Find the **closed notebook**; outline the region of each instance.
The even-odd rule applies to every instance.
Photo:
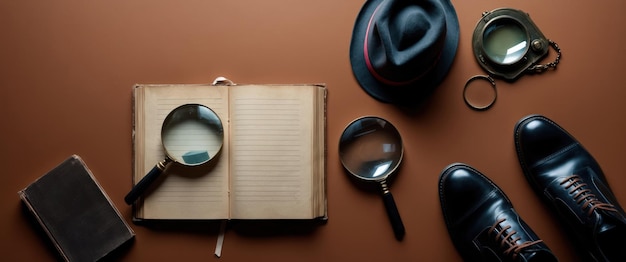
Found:
[[[93,175],[79,156],[75,154],[22,190],[17,193],[46,233],[64,260],[69,261],[96,261],[103,258],[134,237],[134,232],[123,219]]]

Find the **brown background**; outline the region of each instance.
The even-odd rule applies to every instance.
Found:
[[[320,261],[324,260],[373,261],[407,260],[420,261],[461,261],[451,242],[443,223],[437,192],[438,175],[443,168],[452,162],[465,162],[479,169],[498,184],[509,196],[518,211],[562,261],[578,261],[563,230],[527,185],[516,158],[512,132],[515,123],[525,115],[536,113],[548,116],[572,133],[596,157],[620,201],[626,205],[626,176],[623,170],[626,135],[624,69],[626,38],[626,2],[618,0],[600,1],[453,1],[460,21],[461,37],[456,58],[449,74],[419,114],[409,114],[392,105],[377,102],[362,91],[352,75],[348,54],[353,25],[363,1],[320,0],[316,1],[273,0],[257,1],[214,0],[210,1],[165,1],[161,0],[105,1],[62,0],[56,1],[21,1],[1,0],[0,6],[0,111],[3,117],[0,138],[0,208],[0,258],[9,261],[42,261],[54,259],[54,253],[22,213],[17,192],[73,153],[83,158],[126,219],[130,222],[130,207],[124,204],[123,197],[131,187],[131,87],[136,83],[207,83],[220,75],[241,83],[326,83],[328,87],[328,209],[330,218],[327,224],[306,230],[285,224],[262,225],[257,229],[250,225],[244,230],[229,230],[226,235],[221,261]],[[500,7],[514,7],[528,12],[547,37],[556,41],[564,52],[557,71],[525,76],[513,83],[498,81],[499,100],[491,110],[478,113],[467,108],[460,97],[463,85],[472,75],[484,73],[472,57],[471,35],[481,13]],[[347,123],[361,115],[376,115],[388,119],[397,126],[403,136],[406,151],[402,167],[391,188],[406,227],[406,238],[401,242],[394,240],[379,194],[354,186],[338,161],[337,144],[340,133]],[[135,243],[119,257],[123,260],[215,261],[213,252],[217,236],[217,223],[208,225],[152,227],[132,225],[137,234]],[[551,51],[543,63],[554,59],[555,52]]]

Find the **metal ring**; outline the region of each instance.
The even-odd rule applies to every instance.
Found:
[[[471,109],[479,111],[483,111],[488,109],[494,104],[497,99],[497,92],[495,80],[490,76],[482,75],[476,75],[472,77],[466,82],[466,83],[463,90],[463,98],[465,102]],[[484,106],[478,106],[474,104],[471,103],[467,98],[467,91],[469,84],[475,80],[477,80],[480,79],[488,81],[491,85],[493,89],[494,93],[494,97],[492,101],[486,105]]]

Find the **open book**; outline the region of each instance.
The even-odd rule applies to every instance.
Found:
[[[222,121],[224,130],[224,143],[219,156],[211,167],[184,167],[174,164],[167,167],[162,176],[134,206],[134,216],[135,220],[152,219],[310,219],[326,217],[325,165],[325,112],[326,90],[325,85],[235,85],[186,84],[182,85],[135,85],[134,90],[134,119],[133,123],[134,169],[133,182],[137,183],[158,162],[166,158],[161,142],[161,126],[166,115],[173,109],[184,104],[194,103],[204,105],[215,111]]]

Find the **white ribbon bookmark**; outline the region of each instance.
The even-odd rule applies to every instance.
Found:
[[[219,234],[217,240],[214,254],[215,254],[216,257],[220,258],[225,234],[227,222],[227,220],[224,220],[221,222]]]

